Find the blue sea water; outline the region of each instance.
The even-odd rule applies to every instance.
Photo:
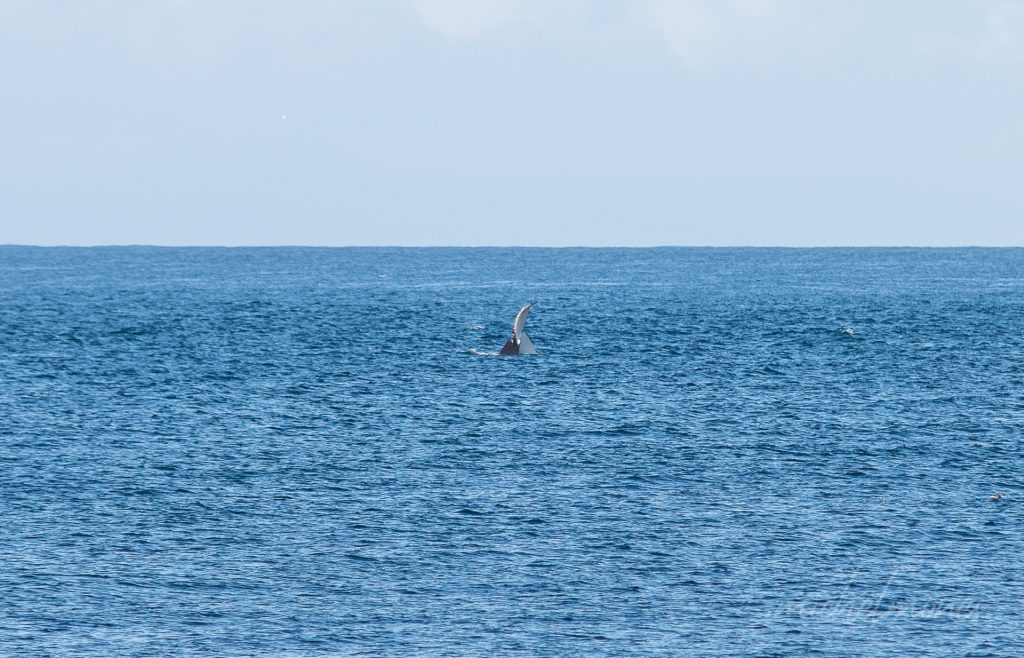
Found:
[[[1024,249],[218,249],[1,247],[0,272],[0,656],[502,656],[1009,656],[1024,653]],[[539,356],[497,357],[517,309],[528,300],[537,300],[527,327]]]

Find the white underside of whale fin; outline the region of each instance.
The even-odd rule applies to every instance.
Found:
[[[534,302],[530,302],[520,309],[515,318],[513,326],[513,335],[520,336],[524,330],[525,324],[532,306]]]
[[[535,355],[537,352],[530,338],[524,332],[519,335],[519,354],[524,355]]]

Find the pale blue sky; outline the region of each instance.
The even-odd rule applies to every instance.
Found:
[[[0,244],[420,245],[1024,245],[1024,0],[635,0],[62,0],[0,0]]]

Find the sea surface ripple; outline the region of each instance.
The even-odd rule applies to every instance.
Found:
[[[1024,654],[1024,249],[381,249],[0,248],[0,656],[331,656],[335,655],[572,656],[1007,656]],[[537,300],[527,327],[539,356],[496,357],[520,305]]]

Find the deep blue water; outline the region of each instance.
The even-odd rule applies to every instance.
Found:
[[[2,247],[0,265],[0,655],[114,656],[535,655],[852,656],[856,655],[1005,656],[1024,653],[1024,250],[528,249],[50,249]],[[517,309],[536,299],[527,329],[541,354],[531,357],[477,356],[501,348]]]

